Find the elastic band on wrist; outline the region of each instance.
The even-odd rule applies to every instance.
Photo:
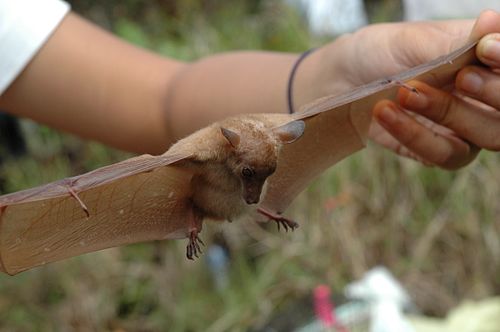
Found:
[[[293,99],[293,83],[297,69],[301,62],[311,53],[315,50],[315,47],[304,52],[298,57],[293,66],[290,73],[287,86],[287,94],[288,110],[289,114],[293,114],[294,112]]]

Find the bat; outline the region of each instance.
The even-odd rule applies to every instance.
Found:
[[[0,196],[0,271],[12,275],[42,265],[74,256],[107,248],[139,242],[168,239],[188,238],[186,256],[191,259],[200,253],[203,243],[199,237],[204,219],[231,220],[245,214],[264,217],[292,231],[298,224],[281,215],[296,196],[315,178],[332,165],[364,147],[371,119],[371,109],[378,100],[394,98],[400,86],[410,79],[416,79],[435,86],[441,86],[452,81],[458,70],[475,61],[474,48],[477,42],[471,42],[453,52],[399,74],[361,86],[343,95],[320,98],[293,115],[275,114],[256,114],[231,118],[212,124],[177,142],[166,152],[160,156],[143,155],[101,168],[82,175],[68,178],[38,187]]]

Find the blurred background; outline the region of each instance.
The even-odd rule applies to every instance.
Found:
[[[313,318],[312,290],[319,284],[327,284],[338,303],[343,302],[342,291],[346,284],[361,277],[371,268],[380,265],[386,266],[402,284],[421,313],[439,318],[466,299],[478,300],[500,294],[500,178],[499,155],[483,151],[471,165],[455,173],[431,168],[395,156],[374,145],[342,162],[326,173],[298,198],[286,213],[302,224],[294,233],[279,233],[274,225],[263,226],[247,222],[206,225],[202,235],[207,247],[201,259],[194,263],[185,259],[185,241],[169,241],[140,244],[93,253],[38,268],[13,277],[0,276],[0,330],[4,331],[228,331],[289,331],[305,324]],[[366,1],[236,0],[230,1],[202,0],[103,1],[91,0],[71,0],[73,10],[113,33],[133,43],[165,55],[189,61],[218,52],[247,49],[299,52],[334,39],[336,35],[354,30],[367,23],[431,17],[475,16],[479,8],[466,8],[459,12],[430,10],[430,5],[415,6],[416,1],[378,0]],[[25,120],[17,121],[3,115],[0,119],[0,193],[4,194],[84,172],[127,158],[129,154],[58,132]]]

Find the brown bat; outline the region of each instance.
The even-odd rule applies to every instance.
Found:
[[[281,215],[297,195],[317,176],[340,160],[364,147],[374,104],[381,99],[394,98],[398,88],[410,79],[417,79],[436,86],[451,82],[459,69],[475,60],[474,51],[475,43],[470,43],[456,51],[392,77],[379,80],[360,87],[344,95],[321,98],[294,115],[260,114],[231,118],[211,125],[181,140],[160,156],[143,155],[78,176],[65,179],[35,188],[0,196],[0,271],[13,275],[36,266],[105,248],[146,241],[188,237],[187,257],[199,256],[201,241],[198,236],[204,218],[230,220],[246,213],[257,213],[286,227],[294,229],[297,224]]]

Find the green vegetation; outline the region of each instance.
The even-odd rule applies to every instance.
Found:
[[[397,157],[371,144],[366,150],[342,162],[324,175],[299,197],[287,213],[300,222],[301,227],[292,234],[278,233],[274,225],[262,226],[246,221],[230,224],[211,224],[206,226],[202,235],[205,242],[224,241],[231,253],[228,287],[216,290],[203,258],[194,263],[184,258],[185,241],[171,241],[133,245],[85,255],[26,272],[14,277],[0,276],[0,330],[19,331],[113,330],[118,331],[241,331],[261,328],[283,312],[297,311],[284,319],[291,327],[312,310],[304,302],[318,283],[327,283],[339,294],[345,284],[375,265],[384,264],[401,280],[423,312],[439,316],[463,299],[484,297],[500,293],[500,207],[497,200],[500,195],[500,156],[484,151],[471,166],[457,172],[446,172]],[[300,15],[277,1],[200,1],[76,1],[72,4],[76,10],[132,42],[170,56],[191,60],[207,54],[234,49],[262,49],[300,52],[318,43],[309,36]],[[0,168],[0,177],[6,191],[14,191],[83,172],[127,158],[127,154],[26,122],[24,127],[28,140],[29,154],[21,159],[4,161]]]

